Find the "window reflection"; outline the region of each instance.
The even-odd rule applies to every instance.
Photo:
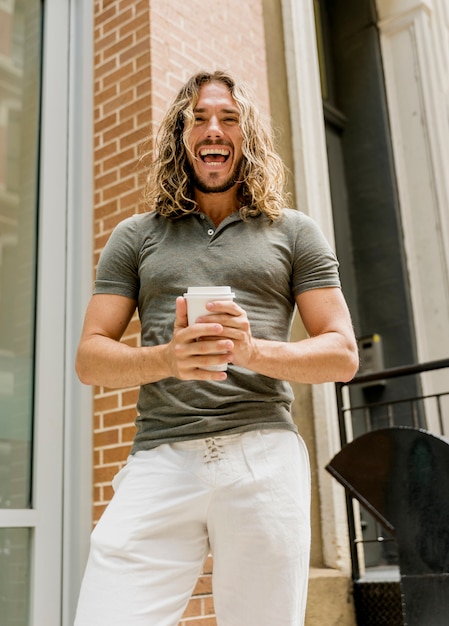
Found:
[[[39,107],[41,4],[40,0],[0,0],[0,508],[26,509],[30,504],[34,342],[37,205]]]
[[[0,623],[4,626],[27,626],[28,622],[29,604],[27,600],[29,593],[29,588],[30,530],[25,528],[0,528]]]

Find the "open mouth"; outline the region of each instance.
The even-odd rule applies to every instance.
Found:
[[[230,149],[225,148],[206,147],[200,150],[199,155],[202,161],[207,164],[212,165],[220,165],[225,163],[228,159],[230,155]]]

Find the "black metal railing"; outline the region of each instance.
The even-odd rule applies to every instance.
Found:
[[[430,362],[391,368],[380,371],[358,375],[348,383],[337,383],[336,389],[340,436],[342,448],[353,438],[354,422],[359,434],[368,432],[387,426],[409,425],[418,428],[426,428],[441,436],[449,436],[449,429],[445,424],[445,417],[447,413],[449,425],[449,375],[446,390],[427,394],[422,392],[421,375],[449,368],[449,358]],[[377,525],[374,539],[357,538],[357,529],[364,523],[355,516],[353,498],[346,492],[346,501],[353,581],[360,580],[362,569],[359,556],[359,546],[363,544],[364,556],[369,544],[374,543],[384,546],[390,543],[394,545],[394,538]],[[434,428],[428,429],[427,414],[432,410]],[[413,377],[413,384],[400,382]],[[394,553],[394,546],[390,552]],[[395,384],[388,382],[394,380]]]

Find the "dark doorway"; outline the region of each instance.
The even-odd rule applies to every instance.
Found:
[[[376,12],[373,0],[314,0],[329,170],[335,235],[343,289],[352,313],[357,337],[378,336],[382,338],[384,366],[388,368],[416,363],[415,335],[411,306],[392,151]],[[412,377],[407,382],[390,381],[386,384],[368,387],[351,394],[351,405],[377,403],[418,395],[419,383],[418,378]],[[355,437],[367,431],[391,425],[381,409],[372,407],[368,427],[366,418],[354,412],[352,425]],[[387,541],[382,548],[379,544],[365,550],[367,566],[395,565],[396,554]],[[405,407],[394,416],[394,425],[412,425],[412,417]],[[364,539],[378,532],[370,516],[363,514]]]
[[[410,302],[388,118],[379,38],[375,9],[372,0],[315,0],[319,37],[323,100],[336,242],[344,290],[352,311],[358,337],[379,333],[383,339],[385,367],[414,363],[416,358],[413,323]]]

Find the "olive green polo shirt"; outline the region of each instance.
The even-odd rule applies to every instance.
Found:
[[[296,296],[309,289],[339,286],[338,263],[328,243],[314,221],[299,211],[286,209],[280,219],[273,222],[263,215],[243,221],[237,212],[224,219],[217,228],[205,214],[197,212],[175,219],[168,219],[154,212],[136,215],[121,222],[113,232],[100,258],[94,293],[123,295],[136,301],[142,326],[141,344],[147,346],[170,342],[175,318],[175,300],[191,286],[229,285],[236,294],[235,300],[247,313],[253,336],[258,338],[289,341]],[[170,378],[141,386],[137,408],[137,431],[132,452],[152,448],[163,443],[259,429],[278,428],[296,431],[290,412],[293,396],[290,384],[229,364],[227,380],[216,382],[186,381]]]

